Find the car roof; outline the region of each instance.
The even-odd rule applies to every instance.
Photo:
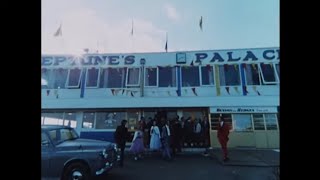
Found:
[[[59,129],[66,128],[70,128],[72,127],[61,125],[42,125],[41,128],[43,130],[48,130]]]

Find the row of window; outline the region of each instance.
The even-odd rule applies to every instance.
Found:
[[[85,77],[85,86],[91,88],[122,88],[140,85],[140,68],[128,68],[124,67],[120,68],[106,68],[74,69],[48,69],[42,68],[42,89],[75,88],[79,88],[82,81]],[[265,85],[279,83],[280,75],[280,64],[265,64],[261,63],[259,64],[241,64],[244,68],[244,76],[247,85]],[[196,66],[182,67],[181,71],[182,87],[190,87],[215,85],[215,70],[212,66],[208,65],[206,66]],[[145,69],[144,86],[149,87],[177,87],[177,67],[150,67]],[[236,86],[241,85],[241,75],[239,65],[228,65],[227,64],[218,66],[218,77],[221,86]]]
[[[81,128],[88,129],[116,129],[117,126],[120,125],[122,120],[124,119],[128,120],[128,127],[132,130],[136,129],[138,124],[139,116],[139,110],[133,110],[131,111],[101,112],[84,112],[82,116],[82,123]],[[64,112],[52,112],[48,113],[42,113],[41,122],[44,125],[68,125],[75,128],[77,127],[76,117],[76,113]],[[157,112],[155,111],[145,111],[142,115],[148,119],[149,117],[154,118]],[[168,111],[167,116],[168,120],[176,117],[177,111]]]
[[[244,131],[263,130],[277,130],[278,128],[278,121],[277,116],[278,115],[269,113],[267,114],[260,114],[256,113],[258,114],[222,114],[224,118],[226,123],[228,123],[232,130],[235,131]],[[219,118],[220,114],[211,114],[211,129],[213,130],[217,130],[219,123]]]
[[[88,129],[115,129],[120,123],[124,119],[128,119],[128,127],[132,130],[136,129],[138,123],[139,117],[139,111],[122,111],[120,112],[84,112],[82,116],[82,121],[81,128]],[[277,115],[272,113],[264,114],[256,114],[222,114],[225,118],[225,122],[228,123],[233,131],[242,131],[265,130],[278,130],[278,122]],[[77,128],[76,113],[68,112],[60,112],[58,113],[42,113],[41,124],[61,125],[65,125]],[[184,111],[182,116],[186,118],[190,117],[193,119],[197,118],[198,119],[203,117],[205,113],[199,110],[195,111]],[[221,114],[211,114],[211,130],[217,130],[218,124],[218,119]],[[176,118],[177,112],[175,111],[167,112],[167,119],[170,120]],[[149,117],[153,118],[157,112],[149,111],[151,112],[144,112],[144,116],[148,119]]]

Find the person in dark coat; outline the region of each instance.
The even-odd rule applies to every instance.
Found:
[[[218,139],[223,151],[224,161],[228,161],[229,160],[228,155],[227,147],[227,143],[229,139],[229,132],[230,128],[228,124],[224,122],[224,118],[225,117],[221,116],[219,118],[218,130],[217,135]]]
[[[175,120],[173,125],[172,140],[173,148],[172,146],[173,154],[174,155],[176,155],[176,152],[181,152],[181,148],[182,134],[182,128],[180,123],[179,120]]]
[[[120,126],[118,126],[115,132],[115,141],[119,149],[120,147],[121,151],[120,158],[120,164],[119,162],[120,167],[123,167],[124,155],[124,151],[126,142],[128,138],[128,130],[126,126],[127,120],[122,120]]]
[[[204,155],[207,156],[208,154],[208,149],[210,145],[210,125],[208,119],[209,118],[205,116],[202,122],[202,128],[203,126],[202,130],[203,146],[205,149]]]

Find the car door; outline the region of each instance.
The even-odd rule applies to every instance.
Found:
[[[46,133],[44,132],[42,132],[41,135],[41,177],[46,177],[50,176],[50,168],[49,170],[50,164],[50,159],[52,151],[52,145]]]

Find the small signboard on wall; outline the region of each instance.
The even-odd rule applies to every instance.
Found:
[[[211,107],[210,110],[211,113],[276,113],[278,112],[276,107]]]
[[[179,64],[186,64],[186,53],[176,53],[176,63]]]

